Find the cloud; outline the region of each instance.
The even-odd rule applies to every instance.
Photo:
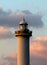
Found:
[[[30,63],[32,65],[47,65],[47,36],[45,37],[38,37],[32,41],[30,48],[30,56],[31,54]]]
[[[15,54],[11,54],[13,55],[5,56],[2,58],[6,64],[4,65],[17,65],[17,55]]]
[[[1,56],[0,61],[0,65],[17,65],[17,60],[15,56],[15,58],[10,56]]]
[[[7,57],[16,58],[17,58],[17,53],[12,53],[14,54],[11,54]]]
[[[8,39],[13,38],[13,35],[6,27],[0,26],[0,39],[7,39],[10,38]]]
[[[29,25],[29,26],[36,27],[42,27],[43,26],[42,17],[42,16],[36,13],[37,14],[32,14],[30,11],[26,10],[22,11],[18,11],[14,13],[12,12],[6,12],[2,10],[4,9],[1,10],[0,8],[0,25],[3,26],[12,27],[16,27],[18,25],[21,18],[22,17],[24,17],[26,21]]]

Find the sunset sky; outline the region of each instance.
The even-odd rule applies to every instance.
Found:
[[[30,64],[33,65],[47,65],[47,0],[0,0],[0,65],[2,64],[3,65],[8,65],[6,64],[11,65],[16,65],[17,60],[16,62],[17,56],[17,47],[18,49],[17,44],[17,38],[15,38],[15,33],[14,35],[15,31],[15,30],[19,29],[18,28],[19,23],[21,19],[21,17],[24,17],[26,22],[27,22],[29,27],[28,28],[33,31],[32,37],[30,39],[30,62],[31,60]]]

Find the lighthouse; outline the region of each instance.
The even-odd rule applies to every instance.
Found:
[[[16,31],[15,32],[15,36],[17,37],[18,41],[18,48],[17,61],[17,65],[30,65],[30,58],[29,45],[29,39],[32,35],[32,30],[31,32],[28,28],[28,24],[25,20],[24,18],[20,21],[19,25],[19,29]]]

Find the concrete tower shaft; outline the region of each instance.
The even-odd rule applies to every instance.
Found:
[[[17,61],[17,65],[29,65],[30,63],[29,62],[30,58],[29,55],[29,39],[31,35],[32,37],[32,30],[31,32],[28,28],[28,24],[25,22],[24,18],[21,22],[20,20],[19,29],[20,30],[15,31],[15,35],[18,39],[18,52]]]

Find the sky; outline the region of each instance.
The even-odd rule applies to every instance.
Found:
[[[6,64],[11,65],[17,65],[17,47],[18,49],[17,38],[15,36],[15,32],[18,28],[19,27],[19,23],[22,17],[24,17],[26,22],[28,23],[28,27],[31,31],[32,29],[32,37],[30,39],[30,65],[47,65],[47,0],[0,0],[0,64],[4,65],[8,65]]]

